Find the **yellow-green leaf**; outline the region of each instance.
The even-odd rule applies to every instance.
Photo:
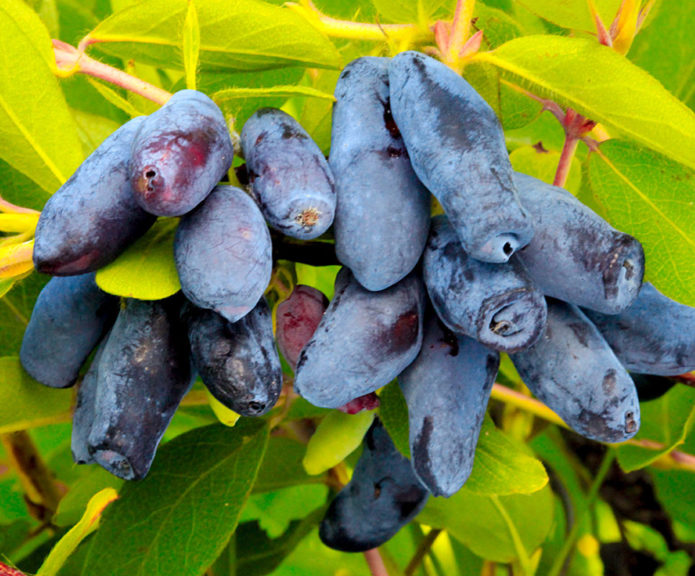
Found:
[[[56,67],[49,34],[39,17],[22,0],[3,0],[0,4],[0,33],[2,37],[2,49],[0,53],[0,158],[31,179],[49,195],[56,191],[75,170],[84,157],[77,129],[54,74]]]
[[[180,290],[180,284],[174,261],[173,242],[178,219],[159,219],[148,232],[125,251],[113,262],[102,268],[96,273],[96,282],[102,290],[119,296],[147,300],[157,300],[171,296]]]
[[[333,94],[327,93],[309,86],[295,85],[279,86],[256,88],[245,87],[231,88],[221,90],[213,94],[212,98],[216,103],[221,104],[235,100],[243,100],[253,98],[270,98],[304,96],[333,101],[335,100]]]
[[[187,89],[196,90],[196,77],[199,60],[200,44],[200,30],[197,10],[194,0],[188,0],[188,6],[183,29],[183,56]]]
[[[587,31],[596,31],[595,24],[589,8],[588,0],[516,0],[523,6],[537,15],[561,27]],[[593,0],[605,26],[609,27],[621,3],[621,0]]]
[[[555,150],[547,150],[541,145],[531,146],[523,146],[516,149],[510,154],[510,160],[514,170],[533,176],[547,183],[552,184],[560,159],[560,152]],[[578,194],[581,184],[581,164],[577,158],[573,156],[569,174],[567,181],[563,187],[574,195]]]
[[[608,141],[601,145],[599,154],[592,154],[588,161],[589,184],[595,200],[603,209],[603,214],[613,226],[636,237],[644,247],[646,259],[645,278],[666,295],[689,306],[695,306],[695,236],[692,231],[695,220],[695,171],[657,154],[628,142]]]
[[[513,39],[493,51],[479,54],[478,59],[492,64],[499,68],[504,76],[533,93],[572,108],[587,117],[602,124],[616,136],[621,134],[691,167],[695,167],[695,113],[672,95],[655,79],[621,55],[591,39],[541,35]]]
[[[340,58],[335,46],[303,17],[291,10],[256,0],[207,0],[196,5],[200,30],[200,66],[205,70],[259,70],[288,66],[338,67]],[[168,67],[181,66],[180,48],[181,44],[180,34],[188,9],[188,0],[145,0],[114,14],[96,27],[87,37],[89,43],[100,43],[102,50],[116,56],[128,59],[135,58],[150,65]]]

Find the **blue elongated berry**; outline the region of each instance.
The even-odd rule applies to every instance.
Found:
[[[375,420],[364,440],[364,450],[356,466],[351,479],[331,503],[319,527],[319,535],[324,544],[334,549],[349,552],[362,552],[379,546],[390,539],[419,513],[426,503],[429,494],[416,478],[409,461],[398,452],[379,420]]]
[[[628,307],[635,299],[640,289],[644,272],[644,254],[641,244],[634,238],[615,229],[568,192],[527,175],[515,173],[514,177],[522,202],[532,215],[536,232],[532,242],[519,253],[531,276],[546,295],[601,312],[608,314],[616,314]]]
[[[423,251],[429,227],[430,195],[413,171],[406,148],[391,115],[388,79],[388,58],[364,57],[353,61],[342,72],[335,89],[336,101],[333,108],[330,165],[336,179],[338,202],[334,226],[336,254],[341,263],[349,267],[359,282],[369,290],[382,290],[396,283],[415,267]]]
[[[149,470],[158,444],[180,402],[192,383],[188,347],[185,330],[179,319],[180,298],[176,296],[157,301],[126,300],[106,341],[98,364],[94,418],[87,442],[89,453],[98,464],[113,474],[127,480],[143,478]]]
[[[42,290],[36,302],[24,335],[20,352],[20,360],[26,371],[38,381],[50,387],[63,388],[74,384],[82,365],[104,334],[112,325],[118,312],[118,298],[101,291],[96,285],[94,272],[76,276],[52,278]]]
[[[57,275],[74,275],[94,271],[113,261],[122,251],[145,233],[157,218],[142,209],[135,200],[129,172],[131,147],[135,134],[144,121],[143,117],[137,117],[128,122],[111,135],[87,158],[66,182],[46,203],[41,213],[36,229],[33,256],[34,266],[39,272]]]
[[[336,408],[385,385],[398,375],[416,356],[422,343],[422,326],[425,301],[425,290],[419,277],[411,274],[392,287],[379,292],[370,292],[361,286],[347,268],[343,268],[337,276],[335,295],[314,334],[302,350],[296,367],[295,390],[315,406]]]
[[[162,216],[179,216],[187,213],[204,200],[230,168],[233,157],[233,148],[224,116],[215,103],[203,93],[192,90],[182,90],[175,93],[164,106],[147,117],[140,127],[132,145],[131,179],[137,202],[148,212]]]
[[[282,369],[273,337],[272,317],[265,299],[261,299],[252,311],[237,322],[231,323],[215,312],[187,305],[184,312],[193,363],[203,382],[216,399],[232,410],[244,416],[258,416],[264,414],[275,405],[282,387]]]
[[[430,235],[423,259],[423,275],[430,298],[437,313],[447,327],[455,332],[467,335],[494,349],[507,352],[514,352],[532,345],[542,333],[546,319],[546,305],[545,298],[526,271],[522,262],[514,255],[505,263],[486,263],[470,257],[464,250],[452,226],[443,214],[433,219]]]
[[[681,304],[663,295],[650,284],[645,282],[634,302],[621,313],[614,315],[601,314],[588,309],[584,311],[598,328],[617,356],[628,370],[648,374],[666,376],[674,376],[695,370],[695,308]]]
[[[286,235],[301,239],[313,239],[324,233],[333,222],[336,204],[333,176],[323,153],[298,122],[280,109],[265,108],[257,111],[244,125],[241,135],[241,144],[244,154],[252,191],[266,219],[271,226]]]
[[[467,252],[474,258],[488,262],[506,262],[513,253],[527,244],[533,235],[532,221],[520,202],[512,177],[512,172],[501,126],[493,110],[464,79],[445,65],[421,53],[407,51],[393,58],[389,71],[391,106],[394,120],[401,133],[413,167],[420,180],[439,200]]]
[[[510,356],[523,381],[536,396],[563,419],[573,430],[590,439],[612,443],[625,441],[637,433],[640,423],[640,408],[635,386],[629,375],[596,328],[578,307],[558,300],[548,299],[548,317],[545,332],[533,346]]]
[[[253,200],[240,189],[228,186],[219,185],[200,206],[182,218],[177,229],[174,244],[174,257],[183,292],[189,300],[199,307],[214,310],[231,322],[235,322],[252,310],[262,296],[270,280],[272,269],[272,247],[270,235],[262,215]]]
[[[476,446],[489,398],[499,365],[499,354],[468,337],[454,334],[440,324],[433,312],[426,322],[422,347],[415,361],[398,377],[408,408],[410,454],[414,471],[419,479],[433,495],[450,497],[462,487],[472,471]]]

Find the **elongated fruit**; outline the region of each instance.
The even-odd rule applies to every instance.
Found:
[[[392,287],[380,292],[371,292],[362,287],[347,269],[343,268],[337,276],[335,295],[311,339],[302,350],[296,367],[295,390],[315,406],[336,408],[386,385],[414,360],[421,346],[425,291],[420,278],[411,274]]]
[[[52,278],[42,290],[36,302],[24,335],[20,352],[20,360],[26,371],[35,379],[48,386],[59,388],[71,386],[77,378],[82,364],[114,321],[118,312],[118,298],[101,291],[96,285],[93,273],[76,276]]]
[[[273,337],[272,317],[266,301],[262,298],[251,312],[235,323],[231,323],[215,312],[187,305],[183,316],[186,321],[193,362],[203,382],[214,397],[227,407],[244,416],[256,416],[264,414],[275,405],[282,387],[282,369]]]
[[[419,513],[427,501],[428,493],[415,476],[409,461],[398,452],[380,421],[376,419],[364,439],[364,450],[349,482],[331,503],[319,529],[319,535],[324,544],[334,549],[349,552],[361,552],[377,547],[390,539]]]
[[[264,108],[255,112],[244,125],[241,135],[241,141],[252,191],[267,221],[272,227],[289,236],[301,239],[313,239],[324,233],[333,222],[336,204],[333,175],[321,150],[297,121],[280,109]]]
[[[302,285],[296,285],[289,297],[278,305],[276,313],[276,336],[278,347],[284,358],[294,371],[301,351],[313,335],[321,320],[328,305],[328,300],[322,292],[310,286]]]
[[[552,186],[530,176],[515,172],[514,178],[522,201],[533,217],[536,233],[530,244],[519,253],[531,276],[546,295],[601,312],[608,314],[617,314],[629,306],[638,295],[644,272],[644,254],[641,244],[634,238],[615,229],[564,189]]]
[[[558,300],[548,299],[548,317],[546,330],[534,346],[510,356],[523,381],[536,396],[563,419],[572,429],[588,438],[602,442],[623,442],[636,434],[640,424],[640,409],[635,385],[628,374],[597,329],[581,311],[578,307]]]
[[[533,235],[533,224],[518,197],[512,177],[512,170],[501,126],[493,110],[462,77],[440,62],[420,53],[409,51],[398,54],[392,61],[389,71],[391,106],[393,117],[401,133],[413,167],[420,180],[439,200],[467,252],[476,259],[488,262],[506,262],[513,253],[527,244]]]
[[[585,313],[597,327],[627,370],[648,374],[667,376],[674,376],[695,370],[695,308],[681,304],[663,295],[650,284],[645,282],[633,304],[618,315],[601,314],[587,309]]]
[[[336,254],[339,260],[349,267],[359,282],[369,290],[382,290],[396,283],[415,267],[423,251],[429,226],[430,195],[414,173],[402,138],[391,116],[388,80],[388,58],[364,57],[353,61],[341,73],[335,89],[336,101],[333,108],[330,165],[336,179],[338,202],[334,226]]]
[[[450,497],[462,487],[472,471],[475,451],[486,408],[499,365],[499,354],[468,337],[454,334],[440,324],[432,311],[426,323],[422,348],[414,362],[398,377],[408,408],[410,453],[414,471],[419,479],[433,495]]]
[[[137,116],[111,135],[88,157],[65,183],[46,203],[41,213],[36,230],[33,257],[35,268],[40,272],[55,275],[74,275],[94,271],[113,261],[122,251],[145,233],[157,218],[143,210],[134,199],[129,170],[131,146],[136,133],[145,119]]]
[[[131,178],[137,202],[148,212],[162,216],[179,216],[187,213],[204,200],[230,168],[233,157],[233,148],[223,114],[212,100],[203,93],[192,90],[181,90],[173,95],[163,107],[148,116],[140,127],[132,146]]]
[[[539,337],[545,327],[546,317],[546,304],[544,296],[529,276],[522,262],[514,254],[507,263],[499,264],[482,262],[469,256],[463,249],[457,235],[445,215],[440,215],[433,219],[430,235],[423,259],[423,276],[432,302],[437,313],[447,327],[457,333],[468,335],[491,348],[506,352],[514,352],[532,345]]]
[[[270,235],[262,215],[253,200],[242,189],[219,185],[199,207],[181,219],[176,232],[174,247],[175,261],[183,292],[189,300],[199,307],[215,310],[231,322],[235,322],[252,310],[262,296],[270,280],[272,269],[272,248]]]
[[[185,331],[179,320],[180,298],[175,296],[165,300],[147,301],[129,299],[125,301],[103,350],[98,368],[96,398],[94,408],[94,419],[88,439],[89,453],[97,463],[113,474],[124,479],[139,479],[147,474],[159,442],[181,400],[191,385],[190,359]]]

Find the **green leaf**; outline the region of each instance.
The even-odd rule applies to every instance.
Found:
[[[51,423],[70,419],[73,391],[69,389],[56,389],[47,387],[35,381],[24,371],[18,357],[1,357],[0,362],[0,434],[42,426]]]
[[[450,8],[450,3],[445,0],[372,0],[380,21],[398,23],[415,23],[419,22],[426,25],[437,19],[441,19],[447,16]]]
[[[642,446],[630,444],[622,444],[617,447],[618,460],[623,470],[628,472],[645,467],[683,443],[695,423],[695,404],[693,404],[693,390],[683,385],[676,385],[661,398],[641,404],[641,427],[634,439],[636,442],[645,441],[647,446]],[[655,450],[655,443],[662,446]]]
[[[379,406],[378,410],[380,419],[394,444],[400,453],[410,459],[408,409],[407,404],[397,381],[394,380],[382,389],[379,395]]]
[[[594,121],[601,122],[610,131],[615,131],[691,167],[695,167],[695,113],[669,93],[658,81],[616,52],[592,39],[540,35],[514,39],[493,51],[478,54],[476,59],[498,66],[504,77],[541,97],[553,99],[563,106],[568,106]]]
[[[560,27],[579,30],[596,31],[594,20],[591,14],[587,0],[517,0],[520,4],[541,17]],[[597,9],[605,26],[609,27],[622,0],[594,0]]]
[[[543,542],[551,527],[553,520],[553,497],[549,486],[530,494],[490,497],[476,494],[465,487],[450,498],[431,498],[416,520],[429,526],[447,530],[451,536],[459,540],[476,554],[486,559],[497,562],[510,562],[518,557],[513,535],[515,531],[527,555],[531,555],[536,548]]]
[[[54,75],[55,63],[49,34],[38,16],[20,0],[4,0],[0,5],[0,28],[2,32],[3,46],[0,61],[0,158],[31,179],[50,195],[61,186],[77,167],[84,157],[76,126]]]
[[[123,485],[124,481],[108,472],[103,468],[96,466],[90,468],[82,478],[73,483],[66,495],[60,501],[53,522],[60,527],[71,526],[79,521],[90,499],[98,492],[109,487],[118,490]]]
[[[323,508],[319,508],[301,520],[292,522],[282,536],[273,539],[269,538],[256,522],[241,523],[236,533],[236,546],[237,550],[236,563],[236,573],[245,576],[263,576],[272,572],[297,546],[304,537],[319,523],[325,511]]]
[[[689,3],[678,0],[661,0],[654,10],[656,14],[650,24],[637,35],[629,53],[629,58],[656,78],[679,99],[692,107],[695,106],[695,42],[692,41],[691,32],[695,27],[695,11]]]
[[[335,278],[342,266],[330,266],[316,267],[298,262],[295,266],[297,277],[297,284],[303,284],[311,286],[319,290],[330,300],[333,299]]]
[[[243,87],[222,90],[212,95],[212,99],[221,106],[231,101],[238,100],[266,98],[276,98],[278,97],[287,98],[295,96],[305,96],[332,101],[336,101],[333,95],[308,86],[296,85],[288,86],[277,86],[257,88]]]
[[[374,412],[364,411],[354,415],[350,415],[335,409],[323,419],[309,441],[303,461],[304,467],[308,474],[315,475],[322,473],[343,461],[350,454],[359,447],[374,418]]]
[[[250,492],[268,440],[268,428],[262,420],[243,419],[234,429],[218,425],[199,428],[176,438],[161,448],[149,474],[143,481],[125,484],[121,496],[105,513],[83,568],[83,575],[108,574],[112,576],[192,576],[200,574],[217,558],[236,527],[241,510]]]
[[[522,35],[523,33],[519,24],[516,20],[501,10],[486,5],[481,2],[477,2],[474,9],[475,25],[475,30],[483,30],[484,36],[484,40],[490,48],[494,48],[512,39]]]
[[[548,476],[542,463],[535,457],[527,446],[496,428],[490,417],[486,416],[484,420],[476,450],[472,473],[464,487],[471,492],[481,495],[529,494],[542,489],[548,482]]]
[[[659,155],[626,142],[608,141],[601,145],[599,154],[592,154],[589,158],[589,184],[596,201],[603,207],[605,216],[613,226],[636,237],[644,246],[646,261],[646,279],[670,297],[690,306],[695,306],[695,242],[693,227],[695,220],[695,172]]]
[[[515,149],[510,155],[510,160],[514,170],[533,176],[547,183],[552,184],[561,155],[559,151],[553,150],[547,150],[542,146],[526,146]],[[580,161],[574,156],[572,159],[569,175],[566,183],[563,187],[576,196],[580,190],[582,177]]]
[[[45,275],[32,274],[13,286],[11,290],[0,299],[0,356],[15,356],[19,354],[23,335],[31,315],[32,310],[39,293],[49,279]]]
[[[187,89],[196,90],[196,80],[200,49],[200,30],[196,5],[194,0],[188,0],[188,6],[183,28],[183,60]]]
[[[287,66],[338,67],[340,57],[332,43],[300,15],[288,9],[253,0],[208,0],[197,3],[200,31],[200,64],[203,69],[251,71]],[[172,67],[181,65],[179,34],[188,8],[187,0],[146,0],[113,15],[95,28],[88,36],[89,43],[101,43],[101,50],[124,59],[135,58],[153,66]]]
[[[102,116],[85,112],[81,110],[71,110],[76,122],[86,155],[90,154],[109,136],[118,129],[122,125],[112,120]]]
[[[180,284],[174,261],[173,242],[178,219],[159,219],[148,232],[125,251],[113,262],[102,268],[96,273],[96,280],[99,287],[106,292],[124,297],[137,298],[143,300],[157,300],[171,296],[180,290]]]
[[[692,470],[663,470],[652,467],[649,471],[654,483],[658,499],[664,507],[666,512],[674,519],[690,527],[695,527],[695,492],[692,488],[693,474]]]
[[[253,489],[254,493],[268,492],[296,485],[323,482],[323,476],[311,476],[306,473],[302,464],[302,460],[306,451],[306,446],[292,439],[280,437],[271,437]]]

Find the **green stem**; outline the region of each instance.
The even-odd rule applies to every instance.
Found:
[[[583,517],[589,510],[597,497],[598,492],[616,457],[615,451],[609,448],[596,475],[588,493],[584,509],[578,513],[572,528],[567,537],[560,552],[556,558],[547,576],[559,576],[563,571],[565,566],[571,559],[582,524]]]

